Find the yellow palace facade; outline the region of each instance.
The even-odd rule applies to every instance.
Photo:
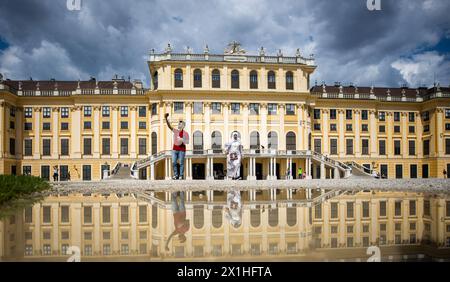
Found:
[[[144,89],[141,82],[115,78],[110,81],[32,81],[0,80],[0,174],[29,174],[51,178],[54,166],[58,166],[59,180],[97,180],[108,177],[122,167],[130,167],[130,177],[154,180],[171,178],[171,133],[165,124],[164,115],[169,112],[172,123],[184,119],[191,141],[187,148],[185,175],[187,179],[221,179],[226,168],[226,158],[222,151],[232,132],[239,132],[244,150],[242,177],[248,180],[297,178],[297,168],[302,168],[308,178],[336,178],[349,176],[350,167],[377,171],[387,178],[413,178],[444,177],[444,170],[450,171],[450,88],[436,86],[432,88],[388,88],[333,85],[310,85],[310,76],[316,68],[314,57],[305,58],[298,52],[293,56],[285,56],[280,51],[275,55],[266,55],[263,48],[257,55],[249,55],[234,41],[222,54],[210,54],[207,47],[203,53],[175,53],[169,45],[163,53],[151,52],[148,61],[151,78],[150,89]]]

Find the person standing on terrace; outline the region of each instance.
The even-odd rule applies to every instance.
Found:
[[[189,144],[189,134],[184,130],[185,126],[185,121],[179,120],[177,128],[173,128],[168,120],[169,114],[166,112],[165,117],[166,124],[173,133],[173,142],[172,157],[173,175],[173,179],[184,179],[184,166],[186,149],[186,145]],[[178,174],[177,163],[179,159],[180,165],[180,171]]]

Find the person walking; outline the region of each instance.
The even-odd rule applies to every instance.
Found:
[[[173,140],[172,159],[173,175],[172,179],[184,179],[184,165],[185,161],[186,145],[189,144],[189,134],[184,130],[185,126],[185,122],[183,120],[179,120],[177,128],[173,128],[168,120],[169,114],[166,112],[165,117],[166,124],[173,133]],[[177,164],[178,160],[180,164],[179,171],[178,171]]]
[[[299,179],[303,179],[303,171],[301,167],[298,169],[298,175]]]
[[[443,172],[444,178],[448,178],[447,172],[444,168]]]
[[[58,181],[58,176],[59,176],[58,172],[58,168],[59,167],[55,166],[53,168],[53,181],[56,182]]]

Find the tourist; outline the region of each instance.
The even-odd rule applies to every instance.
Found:
[[[71,177],[70,172],[69,170],[67,173],[67,181],[71,181]]]
[[[58,167],[56,166],[52,167],[54,168],[53,171],[53,181],[56,182],[58,181],[58,175],[59,177],[58,172]]]
[[[242,156],[242,145],[237,132],[233,132],[231,136],[231,140],[225,144],[225,151],[227,155],[227,179],[237,180],[240,179],[240,172]]]
[[[289,181],[290,177],[290,173],[291,173],[289,166],[286,171],[286,179],[288,179]]]
[[[242,209],[241,196],[239,191],[231,191],[227,193],[227,206],[225,209],[225,217],[229,220],[231,225],[236,228],[240,226],[241,224],[242,213]]]
[[[186,145],[189,144],[189,137],[188,133],[184,129],[185,125],[184,121],[180,120],[178,124],[178,128],[173,128],[170,124],[169,119],[168,121],[169,114],[166,112],[165,117],[166,124],[173,133],[173,143],[172,157],[173,175],[173,179],[184,179],[184,166],[186,149]],[[177,163],[178,159],[180,163],[179,172],[178,174]]]
[[[174,221],[175,230],[171,233],[166,243],[165,248],[166,251],[170,251],[168,246],[173,236],[177,235],[181,243],[185,243],[186,239],[185,233],[189,230],[190,226],[190,222],[186,219],[185,200],[185,192],[184,191],[180,192],[176,192],[172,193],[172,209]]]
[[[301,167],[298,169],[298,175],[299,179],[303,179],[303,171]]]
[[[443,172],[444,178],[445,178],[449,177],[447,176],[447,172],[444,168]]]

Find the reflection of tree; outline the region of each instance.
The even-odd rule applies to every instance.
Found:
[[[38,177],[26,176],[0,175],[0,219],[12,215],[19,210],[26,208],[43,199],[43,195],[39,193],[50,189],[49,183]]]

